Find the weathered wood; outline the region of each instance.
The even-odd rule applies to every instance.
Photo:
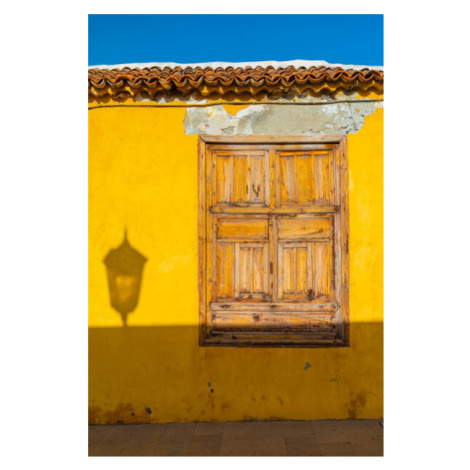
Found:
[[[217,332],[208,337],[203,344],[204,346],[237,347],[265,347],[269,348],[276,347],[318,348],[343,347],[349,346],[343,339],[337,339],[323,338],[319,335],[314,337],[311,333],[306,333],[294,335],[290,334],[273,334],[254,332],[247,333],[241,332]]]
[[[294,333],[294,332],[320,334],[323,336],[328,336],[334,339],[335,333],[335,326],[334,317],[327,315],[311,315],[304,312],[292,313],[284,312],[283,316],[279,314],[266,313],[262,315],[255,312],[236,312],[218,311],[213,314],[212,323],[213,331],[231,331],[248,332],[250,331],[283,333],[287,332]]]
[[[334,203],[333,190],[333,180],[332,176],[334,171],[333,162],[331,156],[333,148],[328,151],[307,150],[300,148],[295,151],[291,149],[287,150],[276,150],[276,158],[278,162],[276,180],[278,182],[277,193],[277,207],[291,207],[295,208],[305,205],[311,205],[316,203],[325,204],[329,204]]]
[[[212,213],[237,214],[251,214],[274,215],[283,214],[291,216],[298,214],[335,213],[339,206],[328,204],[312,204],[308,206],[303,206],[297,207],[293,206],[289,207],[266,208],[262,207],[251,207],[239,205],[238,206],[231,204],[224,204],[222,203],[217,206],[212,207],[208,210]]]
[[[260,144],[264,143],[271,144],[292,144],[296,143],[303,144],[334,143],[340,143],[345,136],[342,134],[338,135],[328,135],[306,136],[231,136],[209,135],[200,135],[199,138],[204,142],[209,143],[232,144],[238,144],[242,143],[253,144]]]
[[[252,137],[201,136],[199,155],[199,238],[200,342],[204,345],[254,345],[326,347],[347,345],[349,340],[348,276],[348,212],[346,136],[307,137],[303,136],[279,137],[272,136]]]
[[[217,245],[217,299],[233,299],[235,295],[235,291],[234,290],[235,286],[233,268],[234,263],[233,262],[235,255],[235,244],[227,243]]]
[[[321,239],[326,240],[330,240],[332,229],[332,221],[330,216],[318,217],[305,217],[287,218],[281,217],[278,219],[279,223],[279,240],[317,240]]]
[[[198,143],[198,171],[199,189],[198,212],[198,223],[199,227],[198,240],[198,261],[199,275],[198,280],[199,302],[199,340],[202,345],[207,336],[208,324],[206,320],[206,315],[208,310],[208,306],[206,290],[207,280],[203,277],[206,270],[207,260],[206,239],[207,215],[205,199],[207,190],[206,173],[206,145],[204,141],[200,139]]]
[[[341,286],[341,293],[340,302],[341,308],[337,315],[338,330],[340,324],[342,327],[342,338],[346,344],[349,344],[349,181],[348,166],[347,143],[347,136],[344,136],[340,143],[340,157],[341,199],[341,246],[341,277],[341,281],[337,283]]]
[[[269,203],[269,153],[261,148],[242,149],[238,146],[232,150],[228,149],[222,150],[217,148],[211,147],[211,149],[216,169],[215,182],[217,188],[215,200],[214,201],[215,205],[223,203],[228,205],[246,207],[259,205],[267,207]]]
[[[318,300],[318,299],[311,302],[267,302],[261,302],[255,303],[247,301],[245,302],[232,302],[228,301],[214,302],[210,304],[211,311],[225,310],[236,311],[248,311],[271,312],[291,312],[302,311],[312,315],[319,313],[331,312],[330,314],[334,316],[336,303],[332,300]]]
[[[229,240],[247,241],[254,240],[268,240],[268,219],[250,218],[223,218],[219,217],[217,220],[217,239],[220,240],[224,239]]]

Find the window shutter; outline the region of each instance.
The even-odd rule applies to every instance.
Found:
[[[343,140],[333,143],[281,144],[237,143],[201,144],[200,187],[200,243],[201,345],[327,346],[347,344],[347,280],[347,174],[345,144]]]

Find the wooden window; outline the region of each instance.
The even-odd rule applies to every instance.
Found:
[[[242,137],[200,136],[199,175],[200,198],[199,231],[200,344],[220,346],[272,346],[327,347],[348,345],[348,200],[346,136],[296,137]]]

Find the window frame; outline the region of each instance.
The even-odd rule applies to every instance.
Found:
[[[297,136],[224,136],[200,135],[198,145],[198,178],[199,196],[198,219],[199,251],[198,255],[199,277],[199,346],[236,347],[293,347],[308,348],[341,347],[349,346],[349,203],[348,178],[347,135]],[[339,255],[335,257],[340,259],[340,270],[335,275],[335,279],[340,280],[339,285],[340,308],[336,303],[336,337],[332,340],[321,340],[309,338],[307,334],[303,334],[303,339],[295,342],[289,339],[279,338],[270,340],[257,338],[254,333],[251,340],[241,340],[235,337],[231,339],[212,337],[208,334],[208,316],[210,312],[207,302],[207,284],[211,281],[206,278],[207,250],[206,226],[207,220],[206,194],[212,188],[210,178],[206,178],[206,159],[208,147],[212,144],[223,144],[234,145],[238,144],[281,145],[335,144],[337,157],[339,185],[334,189],[339,192],[340,204],[335,212],[339,212],[339,227],[334,228],[339,234],[335,237],[335,251],[340,247]]]

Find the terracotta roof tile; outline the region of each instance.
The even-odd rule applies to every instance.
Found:
[[[143,92],[151,96],[175,94],[186,96],[196,92],[206,97],[215,93],[220,96],[231,93],[237,95],[248,94],[254,96],[261,94],[277,94],[292,91],[299,94],[308,92],[315,93],[345,91],[356,92],[383,92],[384,72],[378,70],[368,69],[356,70],[337,67],[313,66],[308,68],[291,66],[283,67],[264,66],[250,67],[218,67],[214,69],[210,67],[161,67],[154,66],[142,68],[102,69],[88,69],[89,94],[93,97],[133,95]]]

